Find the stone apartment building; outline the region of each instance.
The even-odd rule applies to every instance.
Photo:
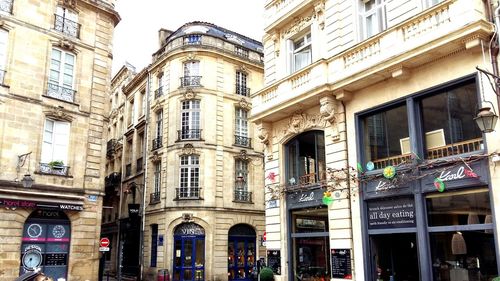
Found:
[[[249,280],[259,257],[266,256],[261,241],[264,231],[263,146],[256,138],[257,132],[248,119],[251,106],[250,95],[262,87],[263,81],[262,43],[235,32],[206,22],[190,22],[173,31],[161,29],[159,33],[159,49],[153,54],[152,63],[121,86],[119,81],[126,76],[124,67],[115,78],[118,96],[111,97],[115,107],[111,114],[108,154],[107,171],[109,177],[118,175],[119,183],[109,187],[109,207],[102,212],[107,225],[116,225],[115,242],[107,267],[121,276],[142,274],[145,280],[152,280],[168,270],[172,280]],[[111,149],[114,143],[119,149]],[[120,210],[117,216],[114,210]]]
[[[12,280],[27,270],[37,267],[55,280],[96,280],[99,262],[98,241],[100,230],[103,193],[104,165],[107,118],[107,99],[110,80],[112,53],[111,44],[113,31],[120,18],[114,8],[113,1],[45,1],[1,0],[0,5],[0,216],[0,280]]]
[[[487,116],[498,115],[498,68],[497,59],[498,47],[494,21],[498,14],[498,1],[430,0],[391,1],[387,0],[314,0],[310,1],[270,0],[265,3],[264,70],[264,88],[252,94],[252,120],[258,124],[259,137],[265,144],[265,162],[267,256],[268,264],[275,269],[276,280],[452,280],[490,280],[499,274],[498,206],[500,200],[498,170],[499,133],[481,129],[475,123]]]

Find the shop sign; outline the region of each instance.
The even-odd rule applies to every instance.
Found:
[[[416,227],[415,218],[415,209],[413,200],[410,198],[393,198],[395,199],[388,200],[368,202],[368,229],[394,228],[413,227]]]
[[[139,214],[140,204],[128,204],[129,213],[129,217],[137,217]]]
[[[267,266],[273,270],[274,274],[279,275],[281,275],[281,251],[279,250],[267,250]]]
[[[457,180],[467,178],[478,178],[478,175],[471,170],[462,166],[457,169],[458,170],[450,171],[442,171],[439,176],[438,178],[442,180],[444,182],[453,180]]]
[[[0,206],[3,206],[13,208],[28,208],[37,209],[35,208],[54,210],[66,210],[83,211],[83,206],[81,205],[71,204],[53,203],[34,201],[27,200],[7,199],[0,198]]]
[[[276,200],[268,200],[270,201],[266,201],[266,209],[277,208],[278,208],[278,201]]]
[[[289,208],[306,207],[310,206],[323,205],[322,201],[324,189],[317,189],[313,190],[309,190],[297,193],[292,193],[287,195],[287,200]]]
[[[351,249],[331,249],[331,254],[332,278],[348,279],[352,279],[352,274],[351,253]]]

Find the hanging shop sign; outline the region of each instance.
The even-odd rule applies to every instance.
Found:
[[[331,249],[331,254],[332,278],[348,279],[352,279],[352,274],[351,253],[351,249]]]
[[[424,172],[430,176],[426,176],[423,180],[424,191],[435,191],[436,189],[441,192],[445,190],[471,186],[484,185],[488,183],[484,181],[488,178],[486,172],[487,169],[485,160],[476,163],[472,163],[468,165],[464,164],[451,167],[442,167],[426,171]]]
[[[130,217],[137,217],[139,215],[140,205],[141,204],[128,204],[129,216]]]
[[[281,251],[279,250],[267,250],[267,264],[269,268],[271,268],[276,275],[281,275]]]
[[[12,208],[27,208],[34,209],[57,210],[81,211],[83,211],[83,205],[52,202],[35,201],[27,200],[10,199],[0,198],[0,206]]]
[[[368,202],[368,229],[395,228],[416,227],[414,202],[412,198],[391,198],[391,200],[380,200]]]

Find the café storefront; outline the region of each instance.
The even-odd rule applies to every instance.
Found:
[[[364,209],[362,213],[364,224],[364,245],[368,250],[365,256],[368,280],[380,281],[407,280],[412,281],[427,280],[430,275],[434,281],[483,280],[490,280],[498,274],[495,240],[493,230],[490,188],[488,181],[487,158],[473,163],[455,163],[416,171],[410,169],[398,171],[400,178],[405,177],[409,180],[392,181],[385,178],[377,178],[364,183]]]

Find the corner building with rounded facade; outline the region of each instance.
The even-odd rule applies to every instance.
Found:
[[[132,178],[139,184],[138,203],[144,204],[144,278],[151,281],[168,269],[171,280],[250,280],[257,259],[266,255],[260,239],[264,232],[263,147],[256,137],[254,126],[248,120],[251,108],[250,95],[262,86],[263,80],[262,43],[235,32],[209,23],[193,22],[184,25],[174,32],[163,29],[159,31],[159,49],[153,55],[152,63],[129,83],[141,84],[138,80],[147,81],[144,89],[137,87],[137,94],[127,95],[124,112],[125,118],[131,114],[132,122],[129,127],[134,130],[144,117],[147,123],[144,141],[144,153],[136,156],[143,158],[144,182],[134,177],[136,169],[123,179]],[[123,151],[127,151],[127,146],[137,147],[136,139],[125,135]],[[123,166],[128,165],[127,161],[136,165],[136,160],[123,156]],[[130,194],[122,193],[122,202],[130,202]],[[147,96],[142,99],[141,91]]]

